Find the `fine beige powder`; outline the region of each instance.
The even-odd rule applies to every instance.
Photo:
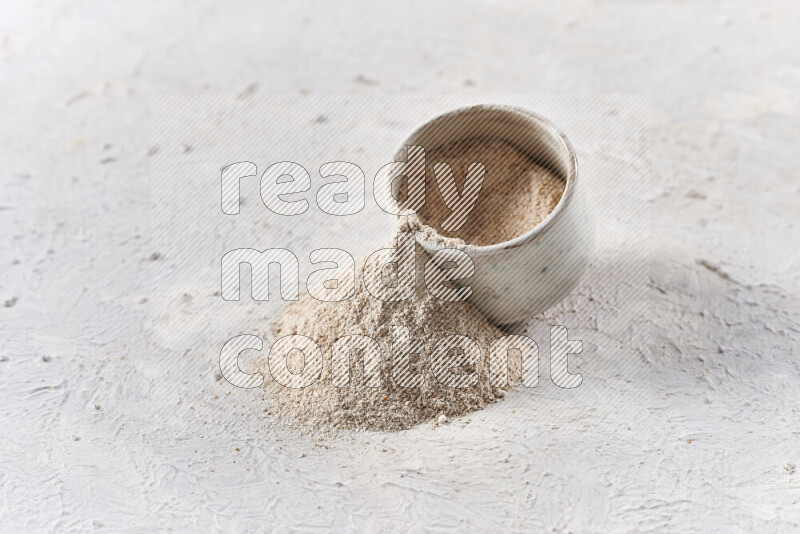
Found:
[[[430,295],[424,284],[418,283],[413,298],[399,302],[387,302],[374,298],[364,287],[361,278],[382,276],[378,270],[366,269],[364,260],[357,262],[355,296],[341,302],[324,302],[313,299],[306,293],[286,308],[275,327],[274,338],[297,334],[312,338],[324,353],[324,366],[320,379],[309,387],[298,389],[284,388],[270,379],[264,387],[264,398],[270,412],[284,418],[317,427],[381,430],[401,430],[425,421],[457,416],[480,409],[504,395],[506,388],[492,388],[489,379],[488,348],[490,343],[505,334],[491,324],[468,302],[443,302]],[[478,362],[458,361],[464,372],[477,372],[478,382],[472,387],[460,389],[444,386],[433,376],[428,365],[428,357],[436,342],[448,334],[467,335],[479,344],[482,358]],[[352,357],[350,385],[339,388],[331,382],[330,345],[339,338],[351,334],[367,335],[376,340],[382,348],[380,364],[382,383],[378,388],[365,387],[362,357]],[[412,364],[412,370],[425,374],[422,387],[404,389],[391,379],[390,325],[410,327],[412,337],[423,342],[425,353]],[[512,351],[509,357],[509,377],[511,386],[520,381],[521,360]],[[419,245],[415,245],[417,279],[422,281],[428,256]],[[386,248],[396,246],[394,240]]]
[[[362,260],[356,263],[355,296],[340,302],[322,302],[303,293],[298,302],[289,304],[274,327],[274,338],[297,334],[313,339],[322,351],[324,360],[320,380],[301,390],[281,387],[269,375],[264,390],[266,410],[284,419],[320,428],[343,428],[377,430],[400,430],[427,421],[457,416],[480,409],[504,396],[507,387],[495,388],[490,384],[488,356],[490,343],[505,334],[484,318],[477,309],[467,302],[446,302],[433,297],[422,282],[429,255],[416,243],[417,286],[413,298],[397,302],[386,302],[373,297],[364,287],[363,280],[385,275]],[[558,202],[564,190],[564,182],[507,143],[495,139],[475,138],[442,147],[426,154],[426,205],[417,216],[401,218],[397,231],[415,230],[418,238],[435,238],[451,244],[477,246],[505,241],[523,234],[544,220]],[[458,188],[463,191],[466,169],[471,162],[482,162],[487,170],[484,185],[471,216],[462,227],[452,233],[440,232],[439,224],[449,213],[436,186],[432,165],[439,162],[450,163]],[[466,389],[443,386],[432,374],[428,364],[430,353],[437,341],[450,334],[465,335],[476,341],[482,352],[478,362],[460,361],[462,372],[478,374],[477,384]],[[352,357],[349,386],[339,387],[331,381],[331,346],[338,338],[352,334],[370,336],[380,344],[381,386],[372,388],[365,385],[363,358],[357,353]],[[424,343],[424,353],[411,363],[412,370],[424,374],[423,386],[412,388],[400,387],[392,378],[391,325],[409,327],[412,337]],[[519,383],[522,365],[519,352],[509,351],[509,387]],[[289,372],[299,372],[303,367],[303,356],[295,351],[287,357]],[[396,238],[385,248],[396,247]]]
[[[565,187],[564,182],[549,170],[535,163],[526,155],[505,141],[481,137],[477,137],[443,146],[426,153],[426,171],[425,204],[416,216],[417,222],[432,228],[441,236],[458,239],[469,245],[483,246],[510,240],[527,232],[543,221],[559,202]],[[449,163],[459,190],[463,192],[467,169],[471,163],[483,163],[486,172],[484,182],[475,206],[463,226],[452,232],[443,231],[440,225],[450,212],[443,200],[436,181],[434,165],[440,162]]]

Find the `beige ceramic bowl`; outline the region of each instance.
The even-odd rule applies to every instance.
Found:
[[[470,302],[497,325],[518,322],[543,311],[562,299],[575,287],[588,264],[594,240],[594,235],[583,194],[579,185],[576,155],[568,139],[549,121],[525,109],[496,105],[477,105],[444,114],[422,125],[407,138],[397,152],[396,160],[405,159],[407,146],[422,146],[428,152],[440,146],[478,136],[495,137],[506,141],[552,171],[566,183],[564,194],[555,208],[545,220],[522,235],[511,240],[486,246],[471,246],[465,248],[475,264],[475,274],[465,281],[473,290]],[[417,240],[430,254],[444,247],[440,239],[426,239],[423,233],[417,233]],[[393,195],[397,195],[397,185],[393,183]]]

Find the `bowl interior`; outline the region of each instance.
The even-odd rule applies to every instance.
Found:
[[[504,246],[515,246],[517,241],[526,238],[531,238],[545,227],[549,220],[555,217],[572,194],[576,177],[576,160],[571,146],[565,136],[549,121],[529,111],[520,108],[492,105],[479,105],[449,112],[430,121],[412,133],[395,154],[395,161],[403,161],[407,156],[407,146],[422,146],[427,152],[448,144],[480,136],[497,138],[506,142],[525,154],[536,163],[547,168],[566,183],[564,192],[556,207],[544,221],[520,236],[511,240],[496,244],[471,247],[476,252]],[[401,195],[402,182],[395,180],[391,187],[391,193],[395,200]]]

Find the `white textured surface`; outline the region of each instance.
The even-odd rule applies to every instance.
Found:
[[[0,7],[0,153],[4,165],[0,203],[0,300],[14,304],[0,307],[0,531],[83,531],[96,529],[257,530],[272,527],[404,530],[409,527],[578,531],[793,531],[800,524],[800,441],[798,376],[800,257],[797,251],[800,191],[796,152],[800,142],[799,5],[795,2],[539,2],[522,11],[518,2],[460,2],[457,10],[431,2],[384,5],[232,2],[161,3],[4,1]],[[616,264],[600,259],[580,290],[545,318],[575,327],[584,343],[582,387],[565,393],[546,383],[532,396],[511,398],[461,422],[388,435],[314,436],[273,426],[250,394],[215,381],[214,353],[225,336],[196,319],[204,297],[177,286],[172,294],[153,291],[149,195],[150,97],[156,93],[411,93],[644,94],[649,173],[650,257],[646,285],[633,287]],[[591,132],[565,126],[583,162],[600,175],[635,172],[621,147],[603,143],[603,123],[591,122]],[[377,141],[392,149],[407,132],[406,125],[387,122]]]

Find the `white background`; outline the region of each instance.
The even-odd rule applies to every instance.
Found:
[[[0,531],[173,530],[366,529],[617,531],[793,531],[800,521],[800,443],[797,345],[800,334],[797,147],[800,143],[799,8],[797,2],[532,2],[436,2],[265,3],[209,1],[201,2],[3,2],[0,6],[0,152],[3,164],[0,212],[0,369]],[[152,145],[151,96],[162,94],[239,94],[243,100],[273,94],[460,94],[453,102],[481,102],[481,95],[640,95],[642,137],[627,137],[614,128],[629,106],[608,110],[608,123],[564,113],[556,119],[576,145],[585,178],[611,198],[616,176],[645,176],[648,186],[637,200],[645,206],[650,249],[643,284],[599,258],[582,286],[565,302],[527,325],[533,332],[549,323],[570,324],[584,342],[582,387],[566,393],[545,382],[533,395],[512,394],[505,402],[442,427],[423,425],[405,433],[328,436],[282,427],[265,414],[259,397],[216,380],[215,353],[227,333],[263,327],[279,308],[243,306],[222,324],[205,322],[213,288],[201,278],[163,289],[171,257],[148,262],[160,234],[151,230],[150,167],[155,157],[211,170],[212,184],[223,162],[198,158],[203,136],[161,147]],[[364,151],[376,163],[432,110],[411,109],[402,120],[373,115],[376,148]],[[600,220],[634,224],[600,202]],[[625,157],[636,138],[646,142],[645,159]],[[352,243],[354,255],[373,249],[372,237]]]

